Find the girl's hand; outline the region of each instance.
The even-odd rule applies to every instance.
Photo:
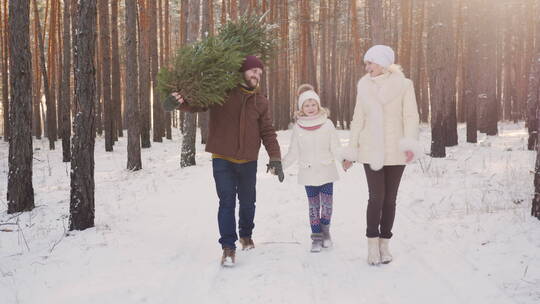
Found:
[[[348,160],[343,160],[342,165],[344,171],[346,171],[350,168],[352,167],[353,164],[354,163]]]
[[[406,151],[405,152],[406,157],[406,161],[407,163],[411,162],[414,157],[414,153],[412,151],[408,150]]]

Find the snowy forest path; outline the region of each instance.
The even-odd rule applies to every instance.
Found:
[[[49,151],[44,148],[35,152],[35,181],[37,209],[19,216],[21,233],[0,233],[0,293],[6,296],[6,303],[34,303],[44,299],[49,303],[230,303],[238,304],[269,303],[422,303],[493,303],[498,304],[531,303],[540,298],[540,282],[538,248],[540,241],[531,231],[538,223],[529,219],[525,206],[515,205],[506,209],[507,195],[526,193],[529,189],[515,183],[530,162],[527,151],[507,151],[506,147],[487,147],[479,153],[472,153],[474,147],[459,147],[461,154],[428,164],[407,166],[400,190],[391,249],[395,260],[388,265],[370,266],[366,263],[365,214],[367,189],[363,167],[356,165],[347,173],[342,173],[334,188],[334,209],[331,227],[334,247],[315,254],[309,251],[311,242],[305,189],[297,184],[295,167],[286,171],[286,180],[282,183],[264,171],[267,157],[262,149],[258,165],[257,206],[254,234],[255,249],[248,251],[237,250],[237,265],[232,268],[219,267],[221,252],[217,222],[218,200],[213,179],[210,155],[202,152],[197,154],[197,166],[179,169],[178,142],[168,142],[143,150],[143,170],[131,173],[125,170],[125,141],[120,140],[113,153],[96,152],[96,227],[64,236],[69,204],[69,166],[62,163],[60,151]],[[280,132],[279,141],[286,152],[290,132]],[[98,139],[96,151],[103,151],[103,141]],[[348,133],[343,131],[339,134],[344,140]],[[513,147],[521,143],[517,136]],[[496,193],[492,197],[481,193]]]

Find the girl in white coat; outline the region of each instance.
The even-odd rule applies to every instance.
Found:
[[[406,79],[399,66],[394,64],[394,52],[389,46],[377,45],[369,49],[364,56],[367,74],[360,79],[357,86],[357,99],[351,126],[349,146],[344,153],[343,169],[351,168],[353,161],[363,162],[369,190],[369,198],[367,212],[368,263],[374,265],[381,263],[389,263],[392,259],[389,249],[389,241],[392,236],[392,229],[395,216],[397,192],[405,166],[422,153],[418,141],[419,118],[412,80]]]
[[[299,111],[296,114],[296,122],[293,128],[288,154],[283,159],[284,170],[298,160],[299,164],[298,183],[305,186],[309,204],[309,214],[311,230],[312,252],[320,252],[322,248],[331,247],[330,226],[333,204],[333,183],[339,179],[335,161],[339,154],[339,142],[336,130],[333,123],[328,117],[328,111],[320,106],[320,98],[310,85],[302,85],[299,89],[298,107]]]

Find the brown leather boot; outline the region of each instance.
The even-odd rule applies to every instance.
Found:
[[[224,267],[233,267],[235,264],[235,249],[225,247],[224,249],[223,247],[223,254],[221,260],[221,265]]]
[[[254,243],[251,237],[241,237],[239,241],[242,246],[242,250],[250,250],[255,248],[254,245]]]

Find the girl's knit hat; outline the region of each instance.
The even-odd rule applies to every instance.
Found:
[[[375,45],[370,48],[364,55],[364,62],[369,61],[377,64],[385,68],[387,68],[394,64],[395,58],[395,54],[393,50],[389,46],[383,45]]]
[[[302,110],[302,107],[305,101],[312,99],[316,101],[320,109],[321,107],[320,99],[319,95],[314,91],[314,87],[308,84],[303,84],[297,90],[299,94],[298,101],[298,110]]]

